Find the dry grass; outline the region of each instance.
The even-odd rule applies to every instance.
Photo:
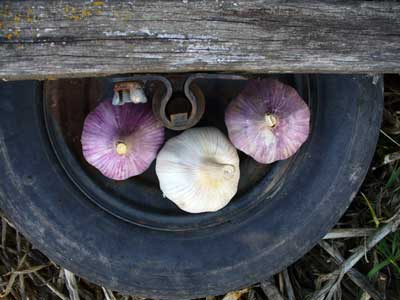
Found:
[[[342,299],[346,300],[361,299],[400,299],[400,230],[392,232],[400,221],[400,217],[392,218],[400,208],[400,75],[385,76],[385,109],[380,138],[372,166],[360,191],[353,203],[332,232],[317,246],[296,263],[267,281],[244,290],[217,297],[208,297],[207,300],[224,298],[225,300],[248,299],[298,300],[309,299]],[[7,299],[84,299],[90,300],[97,299],[116,300],[141,299],[133,296],[125,296],[105,289],[80,278],[50,261],[19,234],[3,215],[1,226],[0,271],[0,297]]]

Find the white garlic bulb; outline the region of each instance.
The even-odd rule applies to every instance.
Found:
[[[173,202],[181,209],[190,213],[199,213],[216,211],[226,206],[237,192],[238,184],[240,175],[239,164],[239,158],[236,149],[218,128],[208,127],[203,127],[201,128],[192,128],[171,139],[166,143],[157,156],[156,167],[156,172],[160,183],[160,187],[165,196]]]

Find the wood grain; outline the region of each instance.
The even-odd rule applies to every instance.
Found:
[[[176,0],[172,1],[72,1],[0,1],[0,79],[39,79],[63,77],[81,77],[121,73],[219,71],[267,73],[272,72],[304,72],[367,73],[400,72],[400,4],[395,2],[355,1],[280,1],[276,0],[224,1],[219,0],[205,1]]]

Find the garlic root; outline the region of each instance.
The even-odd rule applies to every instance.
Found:
[[[264,115],[264,119],[268,126],[272,128],[274,128],[276,125],[278,121],[277,118],[278,117],[273,114],[270,114],[268,113]]]
[[[116,152],[120,155],[125,155],[127,152],[127,145],[123,142],[118,142],[116,145]]]
[[[223,164],[208,160],[208,161],[205,162],[203,167],[205,172],[208,172],[210,177],[214,177],[218,179],[231,179],[234,175],[236,169],[234,165],[228,164]]]

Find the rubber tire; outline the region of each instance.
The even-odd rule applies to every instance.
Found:
[[[122,292],[156,298],[191,298],[220,294],[261,281],[297,260],[314,246],[338,220],[353,199],[363,180],[374,153],[380,125],[383,102],[383,83],[381,77],[374,85],[372,77],[364,75],[313,75],[313,88],[317,89],[319,105],[315,119],[316,125],[309,138],[305,158],[287,177],[283,186],[274,197],[274,201],[266,201],[263,209],[254,212],[251,218],[231,222],[220,227],[200,230],[195,233],[157,231],[130,224],[110,215],[86,199],[66,175],[52,150],[45,128],[40,105],[42,101],[41,82],[29,81],[0,83],[0,204],[5,213],[32,244],[54,261],[71,271],[98,284]]]

